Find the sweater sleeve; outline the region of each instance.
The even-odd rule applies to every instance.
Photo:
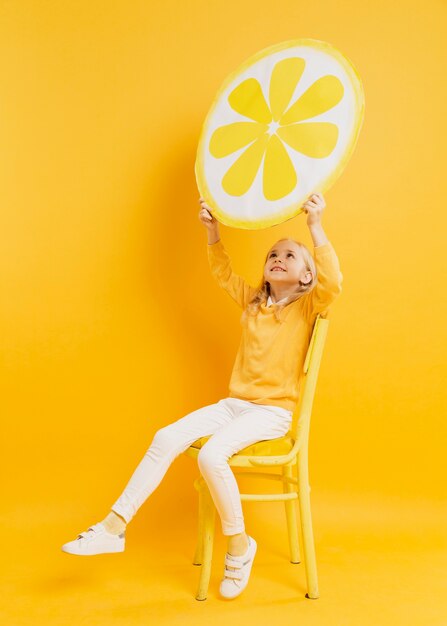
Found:
[[[314,255],[317,271],[317,283],[307,297],[305,305],[308,317],[314,317],[319,313],[326,312],[329,306],[342,291],[342,286],[343,276],[340,270],[339,260],[331,243],[329,242],[314,248]]]
[[[225,249],[221,239],[219,239],[216,243],[207,245],[208,258],[211,271],[212,274],[222,288],[225,289],[237,304],[244,309],[254,294],[256,289],[250,285],[241,277],[233,272],[231,265],[231,261],[229,256]]]

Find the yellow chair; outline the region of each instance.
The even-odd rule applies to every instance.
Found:
[[[236,468],[243,467],[281,467],[281,474],[275,473],[243,471],[235,473],[236,476],[243,474],[260,478],[267,478],[281,481],[283,493],[253,494],[241,494],[241,501],[284,501],[286,515],[291,563],[300,563],[300,541],[304,559],[307,588],[306,598],[315,599],[319,598],[315,551],[310,503],[310,489],[308,473],[308,447],[310,420],[317,379],[329,323],[327,319],[319,314],[315,321],[304,364],[300,384],[301,393],[292,418],[291,428],[286,436],[272,440],[258,442],[243,449],[229,459],[229,465]],[[200,579],[196,596],[196,600],[206,600],[211,570],[215,520],[215,506],[204,479],[201,475],[193,484],[199,493],[199,519],[198,540],[193,565],[201,565]],[[206,436],[195,441],[184,453],[191,457],[197,458],[200,449],[210,437]],[[299,500],[301,533],[298,532],[297,511],[294,501]]]

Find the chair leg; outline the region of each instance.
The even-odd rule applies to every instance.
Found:
[[[201,565],[203,560],[203,524],[204,516],[203,507],[203,488],[199,487],[199,483],[198,481],[194,484],[197,485],[198,493],[198,527],[197,542],[193,562],[194,565]]]
[[[287,523],[290,557],[290,562],[296,564],[300,563],[299,535],[298,530],[298,518],[297,513],[296,500],[286,500],[284,503]],[[294,477],[293,476],[292,466],[283,466],[282,470],[283,476],[290,478]],[[294,486],[290,483],[284,480],[283,487],[284,493],[289,493],[294,491]]]
[[[307,458],[299,463],[298,474],[298,489],[303,546],[303,553],[305,566],[307,589],[306,597],[310,599],[315,599],[319,598],[315,548],[312,521],[310,502],[310,488],[308,478],[308,473]]]
[[[205,482],[201,488],[202,508],[202,563],[198,588],[196,596],[196,600],[206,600],[207,596],[211,571],[215,524],[215,506],[208,488]]]

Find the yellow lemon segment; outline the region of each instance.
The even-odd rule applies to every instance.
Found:
[[[276,135],[271,135],[268,145],[265,156],[263,184],[263,191],[266,198],[270,200],[276,200],[282,198],[295,188],[297,180],[297,175],[293,165],[282,143]]]
[[[268,106],[262,92],[261,86],[257,80],[253,79],[247,79],[232,91],[228,99],[233,110],[260,123],[266,123],[270,122],[272,117]]]
[[[296,57],[291,57],[278,62],[274,67],[271,75],[269,91],[269,98],[273,119],[276,121],[280,119],[290,101],[296,86],[302,75],[305,67],[305,63],[304,59]]]
[[[300,39],[281,43],[261,51],[249,59],[225,80],[216,97],[203,126],[198,145],[195,171],[199,192],[207,201],[219,221],[233,227],[256,229],[278,224],[300,213],[302,205],[310,193],[317,191],[325,192],[341,174],[355,147],[364,116],[364,97],[360,78],[351,63],[337,50],[327,43],[311,39]]]
[[[333,76],[325,76],[315,81],[307,90],[288,110],[281,118],[280,123],[284,125],[305,120],[311,117],[314,117],[332,108],[342,99],[344,90],[343,85],[337,77]]]
[[[268,136],[265,134],[245,150],[241,156],[229,169],[226,173],[222,181],[222,187],[226,190],[228,194],[235,196],[239,196],[245,193],[251,186],[258,170],[268,142]]]
[[[220,127],[216,130],[210,140],[209,149],[210,153],[217,158],[226,156],[236,151],[262,136],[267,132],[268,128],[267,124],[255,124],[248,122],[236,122],[234,123]]]
[[[338,137],[338,128],[336,124],[325,122],[315,122],[313,123],[293,124],[278,128],[277,135],[286,143],[299,152],[307,156],[315,158],[322,158],[330,155],[335,147]]]

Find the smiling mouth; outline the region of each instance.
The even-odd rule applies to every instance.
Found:
[[[277,266],[273,268],[269,271],[280,271],[285,272],[286,270],[278,266]]]

